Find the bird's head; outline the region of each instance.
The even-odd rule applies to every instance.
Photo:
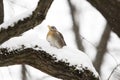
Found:
[[[54,26],[52,26],[48,25],[49,31],[57,31],[56,27]]]

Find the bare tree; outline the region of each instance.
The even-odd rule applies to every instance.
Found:
[[[94,65],[99,74],[100,74],[101,64],[102,66],[104,56],[107,50],[107,44],[110,37],[110,33],[111,31],[109,25],[107,24],[104,31],[99,44],[97,48],[97,53],[94,61]]]
[[[4,19],[4,11],[3,0],[0,0],[0,24],[3,23]]]
[[[88,1],[101,12],[103,16],[107,19],[108,23],[113,31],[120,37],[120,13],[119,15],[120,11],[120,1],[118,0],[86,0]]]
[[[40,48],[39,50],[33,49],[33,47],[25,48],[24,45],[21,45],[21,47],[16,49],[10,50],[8,49],[10,48],[0,48],[0,66],[6,66],[18,64],[27,64],[36,68],[46,73],[55,77],[60,78],[64,80],[99,80],[99,78],[94,75],[92,71],[91,71],[86,68],[84,68],[81,70],[76,69],[76,66],[70,66],[69,63],[65,62],[60,60],[56,62],[56,58],[49,54],[36,45],[35,46],[34,48]],[[20,20],[14,24],[14,26],[9,25],[9,27],[5,29],[2,28],[0,31],[0,44],[1,44],[13,37],[17,36],[26,31],[38,25],[44,20],[47,13],[53,1],[54,0],[39,0],[38,4],[35,10],[32,15],[26,18],[23,19],[25,20]]]
[[[84,47],[83,47],[81,38],[80,37],[80,31],[79,22],[77,18],[79,17],[75,17],[80,15],[77,15],[78,11],[76,7],[74,7],[76,6],[72,4],[71,0],[68,0],[68,2],[70,9],[72,21],[73,25],[73,29],[75,36],[75,38],[78,49],[84,51]]]

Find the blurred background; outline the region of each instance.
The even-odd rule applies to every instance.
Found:
[[[81,50],[87,54],[90,58],[94,65],[94,66],[100,75],[102,79],[103,80],[109,79],[108,78],[112,71],[114,67],[120,63],[120,53],[119,55],[120,47],[120,41],[116,34],[112,32],[109,28],[109,23],[108,25],[104,17],[89,3],[85,0],[54,0],[49,10],[45,20],[41,24],[30,30],[22,34],[22,38],[23,36],[25,40],[26,39],[29,37],[34,40],[35,39],[41,39],[46,40],[46,35],[48,31],[47,26],[48,25],[53,25],[62,33],[67,44],[67,46]],[[0,80],[26,80],[61,80],[48,75],[28,65],[12,65],[14,66],[0,67]],[[8,21],[12,18],[22,16],[20,15],[24,15],[25,12],[34,10],[37,5],[38,0],[4,0],[5,17],[4,21]],[[14,44],[13,41],[18,38],[14,38],[8,41]],[[7,74],[7,78],[6,76]]]

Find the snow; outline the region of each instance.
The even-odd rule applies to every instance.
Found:
[[[51,50],[50,48],[46,50],[49,50],[46,52],[49,52],[52,56],[54,53],[55,57],[57,57],[58,60],[60,60],[70,63],[70,66],[75,65],[77,65],[77,69],[81,70],[79,69],[81,69],[81,65],[84,69],[86,67],[93,72],[94,72],[94,73],[97,77],[98,75],[96,71],[93,66],[91,61],[87,55],[81,51],[77,49],[70,48],[67,46],[66,46],[61,49],[55,49]]]
[[[45,40],[39,39],[41,38],[37,39],[34,38],[30,39],[28,38],[29,36],[28,37],[24,36],[20,36],[22,37],[17,37],[12,39],[1,45],[2,48],[4,48],[8,47],[9,49],[10,50],[17,49],[21,48],[21,45],[24,45],[26,49],[27,48],[32,48],[36,50],[41,50],[41,49],[45,51],[51,55],[55,55],[53,56],[57,58],[57,61],[62,60],[62,61],[70,63],[70,66],[75,65],[77,65],[76,69],[82,70],[81,69],[81,65],[84,69],[86,67],[91,71],[93,72],[96,77],[98,77],[98,74],[94,68],[91,61],[87,55],[81,51],[77,49],[69,48],[71,47],[66,46],[61,49],[58,49],[54,47],[50,46],[50,44]],[[35,45],[38,45],[38,48],[35,48]],[[13,44],[12,42],[14,41],[15,43]]]
[[[109,80],[120,80],[120,64],[116,66],[115,67],[113,70],[113,72],[111,72],[111,76],[109,76]]]
[[[14,66],[0,67],[0,80],[22,80],[20,78],[22,77],[18,75],[19,76],[14,76],[14,74],[20,74],[20,66],[18,65],[14,65]],[[7,78],[6,76],[7,74]]]
[[[13,27],[15,23],[17,23],[20,19],[22,21],[23,20],[31,15],[32,15],[32,11],[28,11],[18,16],[16,16],[12,18],[7,21],[6,21],[0,25],[0,31],[2,29],[6,29],[10,26]],[[23,16],[23,14],[24,14],[24,15]]]
[[[76,47],[74,40],[73,33],[71,29],[71,24],[72,26],[71,19],[69,13],[69,8],[70,7],[66,6],[66,1],[63,2],[62,0],[58,0],[54,1],[46,17],[46,20],[41,24],[40,28],[38,27],[34,29],[32,29],[27,32],[23,34],[19,37],[15,37],[13,38],[1,45],[1,47],[6,47],[11,48],[11,50],[20,48],[23,43],[26,47],[27,48],[32,48],[36,49],[35,46],[36,45],[37,45],[43,48],[41,49],[46,51],[51,55],[55,54],[54,55],[54,57],[55,57],[59,60],[60,60],[71,63],[69,64],[72,65],[77,65],[77,69],[80,69],[81,71],[81,65],[82,63],[82,67],[88,67],[88,69],[92,71],[97,77],[98,75],[98,74],[94,68],[91,61],[88,56],[84,53],[76,49],[70,47]],[[48,42],[45,39],[46,34],[48,29],[44,26],[49,25],[47,24],[57,26],[58,30],[64,34],[65,34],[64,37],[68,46],[61,48],[63,49],[58,49],[50,46]],[[19,19],[22,20],[26,17],[29,17],[32,13],[32,11],[36,8],[30,8],[29,11],[25,9],[24,9],[23,13],[17,13],[15,12],[19,12],[18,6],[15,5],[12,7],[16,7],[18,9],[14,9],[15,13],[16,14],[11,16],[13,17],[11,20],[11,17],[5,21],[1,26],[0,24],[0,29],[3,28],[8,28],[8,25],[12,25],[13,26]],[[24,2],[25,5],[23,5],[23,1],[19,0],[9,0],[14,2],[18,5],[18,4],[23,6],[24,7],[28,8],[33,5],[28,3],[26,5],[25,1],[26,2],[30,2],[35,0],[27,1],[25,0]],[[46,76],[42,74],[44,73],[40,73],[40,75]],[[38,73],[39,72],[34,72],[34,74],[37,73],[36,76]],[[62,6],[60,7],[55,7],[57,6]],[[51,80],[53,80],[53,78],[52,77]],[[64,11],[64,14],[60,14],[63,13]],[[48,80],[50,80],[50,79],[49,77]],[[21,9],[20,9],[21,11],[23,10]],[[30,72],[33,73],[33,72],[34,71]],[[39,49],[38,47],[37,50]],[[23,15],[20,15],[21,14]]]
[[[30,73],[27,73],[31,75],[35,77],[28,77],[31,78],[27,80],[60,80],[62,79],[58,79],[49,75],[45,74],[45,73],[40,71],[40,70],[33,68],[32,66],[26,65],[27,69],[27,71]],[[38,75],[38,73],[39,73],[39,74]],[[38,78],[38,76],[39,76],[39,77]]]
[[[46,15],[46,20],[43,21],[42,26],[36,28],[36,30],[34,30],[32,29],[25,33],[24,36],[20,37],[15,37],[14,39],[10,39],[8,43],[7,41],[5,44],[2,45],[9,47],[9,46],[13,48],[11,49],[15,49],[22,46],[21,45],[21,44],[25,44],[28,47],[34,47],[35,45],[36,44],[40,42],[35,40],[36,39],[41,41],[42,40],[37,38],[42,38],[44,42],[45,41],[45,36],[47,31],[46,25],[52,25],[57,26],[58,30],[64,34],[64,37],[66,42],[68,46],[63,48],[68,50],[70,49],[77,48],[75,42],[74,36],[71,25],[72,25],[71,20],[71,18],[69,14],[70,13],[69,8],[66,4],[67,0],[54,0],[51,7],[48,12],[47,17]],[[81,35],[86,39],[81,39],[85,42],[83,42],[85,49],[86,52],[92,60],[94,59],[96,52],[96,47],[99,42],[100,36],[103,31],[105,25],[105,21],[104,19],[97,10],[90,5],[87,1],[83,0],[72,0],[80,9],[80,19]],[[35,8],[32,7],[35,7],[38,0],[3,0],[5,4],[4,6],[5,8],[5,22],[3,27],[6,28],[7,28],[8,25],[14,25],[18,19],[14,20],[16,18],[20,17],[22,18],[19,18],[23,20],[23,18],[31,15],[32,13],[32,12]],[[110,72],[116,64],[109,54],[107,54],[104,61],[101,71],[102,71],[102,74],[103,80],[106,80],[108,77],[110,73]],[[118,37],[114,38],[116,34],[113,35],[112,33],[111,37],[112,41],[110,40],[108,47],[108,48],[112,54],[112,55],[116,56],[117,55],[117,57],[116,57],[118,62],[120,61],[119,58],[119,45],[120,41]],[[2,78],[2,80],[20,80],[17,78],[13,79],[9,78],[6,78],[6,75],[8,73],[2,73],[2,76],[0,76],[0,80]],[[56,48],[48,50],[48,52],[52,54]],[[30,68],[31,72],[37,76],[37,73],[39,72],[33,72],[33,69]],[[28,9],[32,11],[27,13],[29,14],[27,14],[25,13],[26,16],[24,16],[24,15],[23,12],[27,12]],[[46,45],[46,46],[51,48],[48,43],[45,43],[49,45]],[[64,53],[68,51],[60,50],[61,52],[63,51]],[[71,61],[71,63],[74,61],[68,60],[66,61]],[[0,24],[0,30],[2,26]],[[55,56],[58,57],[58,56],[60,53],[59,54]],[[59,56],[60,58],[58,59],[61,59],[61,56]],[[0,75],[1,73],[1,68],[0,70]],[[3,71],[5,70],[2,67]],[[40,46],[44,44],[42,43]],[[68,58],[68,57],[67,57],[63,56],[66,58]],[[14,4],[10,3],[13,2]],[[87,65],[87,61],[86,64],[84,65]],[[74,63],[77,64],[77,62]],[[10,71],[13,72],[13,71],[14,70]],[[42,75],[41,72],[40,75]],[[7,75],[8,77],[9,75],[9,74]],[[18,73],[17,77],[19,75]],[[3,76],[4,76],[5,76],[4,79]],[[49,77],[48,80],[50,80]],[[67,47],[69,46],[70,48]],[[64,54],[67,55],[69,54]],[[17,73],[12,73],[15,74]],[[30,9],[34,9],[32,10]],[[20,12],[22,11],[22,13]],[[71,58],[70,56],[69,57],[70,58]],[[77,61],[76,59],[75,61]],[[12,66],[11,68],[13,68]],[[46,80],[46,78],[44,79]],[[53,80],[52,78],[51,80]],[[29,40],[26,40],[27,39]],[[71,48],[72,47],[74,48]]]
[[[37,5],[38,0],[36,0],[32,2],[34,3],[34,6],[31,7],[29,3],[30,9],[27,9],[27,10],[22,8],[22,9],[19,9],[19,7],[14,4],[13,6],[14,7],[18,9],[15,9],[16,13],[15,16],[12,16],[10,15],[11,17],[6,20],[5,18],[4,23],[3,23],[0,25],[0,31],[1,29],[7,29],[10,26],[13,27],[15,23],[17,23],[20,19],[22,22],[24,19],[32,15],[32,13],[35,9]],[[6,5],[10,5],[15,2],[13,0],[10,0],[12,3],[9,2],[9,1],[6,1],[6,0],[4,1],[4,4],[5,4],[5,8],[7,8]],[[16,4],[22,5],[22,1],[15,0]],[[5,9],[5,16],[7,11],[10,11],[8,7],[7,11],[6,11],[6,9]],[[24,7],[28,8],[28,4],[26,6],[24,5]],[[21,10],[22,11],[22,13],[19,13],[20,11],[19,10]],[[26,3],[28,2],[26,1]],[[9,12],[12,13],[12,12]],[[36,5],[35,4],[36,3]],[[5,17],[6,18],[6,16]],[[31,1],[30,1],[31,2]],[[24,3],[25,3],[25,2]]]

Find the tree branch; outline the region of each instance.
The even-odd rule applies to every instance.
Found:
[[[101,64],[102,66],[104,56],[107,50],[107,44],[110,37],[110,35],[111,31],[109,25],[107,24],[103,33],[99,44],[97,48],[97,52],[93,65],[94,63],[95,68],[100,75]]]
[[[30,48],[23,49],[23,48],[18,49],[10,51],[8,50],[10,49],[2,48],[0,50],[1,54],[0,55],[0,66],[6,66],[18,64],[27,64],[32,66],[48,74],[61,79],[66,80],[100,80],[94,76],[93,72],[92,72],[86,68],[83,68],[83,70],[80,70],[76,69],[76,66],[70,66],[69,63],[66,63],[62,61],[56,61],[56,58],[50,55],[44,51],[42,50],[37,50]]]
[[[68,0],[68,2],[70,9],[72,21],[73,25],[73,29],[75,36],[76,43],[79,50],[84,51],[84,47],[83,47],[81,38],[80,37],[80,30],[78,29],[80,29],[79,25],[79,21],[76,19],[76,15],[79,16],[77,14],[77,10],[75,6],[75,5],[72,4],[71,0]],[[77,17],[77,18],[78,18],[78,17]]]
[[[82,70],[77,69],[75,65],[70,66],[69,64],[71,64],[60,60],[56,60],[58,59],[52,56],[48,53],[42,50],[42,49],[24,48],[24,45],[22,48],[18,48],[14,50],[10,50],[6,48],[0,48],[0,66],[6,66],[20,64],[27,64],[32,66],[46,73],[55,77],[60,78],[64,80],[99,80],[99,78],[95,76],[93,72],[90,70],[86,68],[83,68],[81,67]],[[15,23],[13,27],[10,24],[9,27],[7,29],[1,29],[0,32],[0,44],[1,44],[7,40],[15,36],[17,36],[26,31],[32,28],[41,23],[44,19],[53,0],[40,0],[37,7],[31,16],[24,19],[25,20],[20,20],[16,23]],[[2,27],[4,28],[4,26]]]
[[[4,19],[4,9],[3,0],[0,0],[0,24],[3,23]]]
[[[0,32],[0,44],[1,44],[12,37],[13,37],[17,36],[26,31],[32,28],[33,28],[38,25],[44,20],[49,8],[50,8],[51,3],[52,5],[53,0],[41,0],[38,2],[38,6],[37,7],[31,16],[24,19],[25,20],[20,20],[16,23],[15,23],[13,27],[10,25],[9,26],[7,29],[1,29]]]
[[[89,2],[101,12],[103,16],[107,19],[108,23],[114,32],[120,37],[120,13],[119,15],[120,11],[120,4],[119,0],[86,0]]]

